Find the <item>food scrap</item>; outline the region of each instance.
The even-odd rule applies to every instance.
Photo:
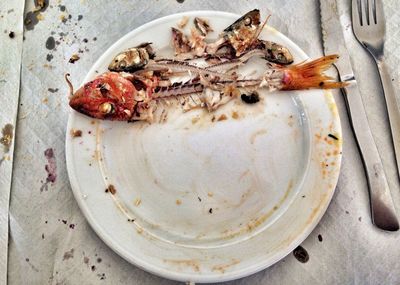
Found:
[[[336,136],[332,134],[328,134],[328,138],[329,137],[335,140],[339,140]]]
[[[70,133],[73,138],[80,137],[82,136],[82,132],[81,130],[71,129]]]
[[[218,121],[220,121],[227,120],[227,116],[224,114],[223,114],[219,116],[217,120]]]
[[[293,254],[295,257],[299,262],[304,263],[308,262],[309,258],[308,252],[301,246],[298,246],[293,252]]]
[[[260,101],[259,94],[257,92],[253,92],[249,94],[241,94],[241,100],[246,103],[249,104],[254,104]]]
[[[138,198],[137,199],[136,198],[134,202],[135,206],[139,206],[141,204],[141,200],[142,199]]]
[[[189,17],[185,16],[184,15],[177,25],[180,29],[183,29],[187,24],[189,20]]]
[[[78,54],[74,54],[70,57],[69,62],[70,63],[72,63],[73,64],[80,59],[79,55]]]
[[[112,194],[113,196],[116,192],[116,187],[115,189],[114,185],[110,184],[106,189],[105,192],[108,193],[108,192]]]

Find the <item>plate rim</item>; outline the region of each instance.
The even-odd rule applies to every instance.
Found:
[[[178,273],[161,268],[141,259],[133,259],[125,253],[123,247],[116,243],[107,233],[103,232],[102,228],[90,211],[83,197],[83,193],[80,189],[78,180],[74,172],[74,166],[71,155],[73,147],[68,135],[73,123],[74,112],[70,110],[66,131],[66,139],[65,152],[67,171],[72,191],[80,209],[91,227],[97,235],[107,246],[124,259],[133,265],[145,271],[164,278],[185,282],[192,281],[201,283],[210,282],[220,282],[233,280],[251,275],[265,269],[286,257],[299,245],[306,239],[319,223],[326,211],[332,199],[338,182],[341,165],[341,155],[336,158],[337,165],[335,173],[334,184],[328,192],[328,196],[312,220],[296,238],[292,240],[290,244],[282,250],[279,250],[280,254],[275,254],[275,258],[270,258],[267,262],[254,264],[235,271],[216,275],[195,275],[185,272]],[[214,16],[241,17],[237,14],[223,11],[203,10],[193,10],[189,11],[172,14],[158,18],[137,27],[120,38],[106,49],[102,55],[93,63],[83,81],[87,81],[93,67],[110,53],[114,47],[130,38],[132,35],[147,29],[151,26],[161,24],[177,17],[188,16],[198,16],[198,14],[207,14]],[[283,39],[291,43],[298,53],[307,58],[309,57],[298,45],[280,31],[276,30]],[[332,117],[332,122],[335,127],[335,130],[342,134],[342,129],[339,115]],[[331,92],[326,93],[336,108],[335,101]],[[343,146],[342,139],[339,148],[340,153]]]

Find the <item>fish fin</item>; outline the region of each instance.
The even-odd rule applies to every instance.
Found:
[[[347,85],[349,83],[335,81],[333,78],[323,73],[330,68],[339,57],[339,56],[335,54],[322,57],[311,61],[307,61],[296,64],[282,68],[284,72],[284,76],[282,81],[283,85],[281,89],[284,90],[297,90],[315,88],[322,89],[326,89],[341,88]]]

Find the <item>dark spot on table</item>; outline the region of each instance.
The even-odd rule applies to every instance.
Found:
[[[105,273],[101,273],[103,274],[98,274],[96,275],[100,277],[100,280],[102,280],[106,279]]]
[[[12,31],[9,33],[9,37],[12,39],[15,37],[15,33]]]
[[[96,266],[94,265],[92,265],[91,268],[92,271],[95,271],[96,270]]]
[[[307,195],[302,195],[302,198],[305,198],[306,196]]]
[[[359,222],[363,221],[362,220],[362,217],[360,217],[362,216],[358,217]]]
[[[213,213],[213,209],[211,207],[208,212],[211,214]]]
[[[86,38],[84,38],[83,41],[84,43],[88,43],[88,39]]]
[[[58,6],[60,10],[60,11],[64,12],[66,10],[66,6],[64,5],[60,5]]]
[[[322,242],[323,240],[323,238],[321,234],[318,234],[318,238],[319,242]]]
[[[308,262],[309,258],[308,252],[302,246],[298,246],[298,247],[294,249],[293,254],[298,261],[302,263],[304,263]]]
[[[46,59],[46,60],[50,62],[53,58],[53,55],[51,54],[47,54]]]
[[[37,15],[40,13],[37,11],[31,11],[26,14],[24,19],[24,23],[26,30],[33,30],[35,26],[39,21],[37,17]]]
[[[82,20],[83,16],[82,15],[78,15],[78,21]]]
[[[28,262],[31,260],[29,258],[25,258],[25,261]]]
[[[184,0],[176,0],[177,2],[181,4],[184,3]]]
[[[198,197],[197,197],[200,203],[202,200],[198,195]]]
[[[348,214],[349,214],[349,211],[346,210],[345,213]]]
[[[65,252],[63,257],[63,261],[67,260],[74,257],[74,250],[73,248],[70,250]]]
[[[83,262],[86,264],[90,263],[89,262],[89,257],[85,256],[84,255]]]
[[[43,232],[42,235],[42,239],[46,238],[45,237]]]
[[[65,224],[67,224],[67,220],[63,220],[61,221]]]
[[[70,224],[69,227],[70,229],[74,229],[75,228],[75,224]]]
[[[59,89],[57,88],[48,88],[48,91],[52,93],[55,93],[59,91]]]
[[[96,261],[99,263],[103,262],[102,261],[102,260],[99,256],[99,259],[98,257]]]
[[[56,182],[57,174],[56,175],[57,169],[56,162],[54,152],[52,148],[49,148],[45,150],[44,154],[47,160],[47,164],[45,165],[45,169],[48,175],[47,174],[46,182],[41,186],[40,191],[46,190],[47,192],[48,188],[48,184],[50,183],[54,183]]]
[[[15,11],[13,10],[15,9],[10,9],[6,12],[9,14]]]
[[[45,223],[46,224],[49,222],[46,220]]]
[[[46,44],[45,45],[47,49],[52,50],[55,48],[55,41],[54,37],[50,36],[46,41]]]
[[[93,41],[96,41],[97,39],[97,37],[95,37],[94,36]]]
[[[68,19],[71,19],[72,17],[72,15],[70,13],[68,16]]]

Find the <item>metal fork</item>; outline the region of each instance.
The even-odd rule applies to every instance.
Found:
[[[352,25],[354,34],[357,39],[373,57],[379,71],[382,86],[387,108],[392,137],[398,172],[400,178],[400,114],[399,103],[396,97],[395,93],[387,67],[384,61],[385,24],[384,14],[382,0],[352,0]]]

